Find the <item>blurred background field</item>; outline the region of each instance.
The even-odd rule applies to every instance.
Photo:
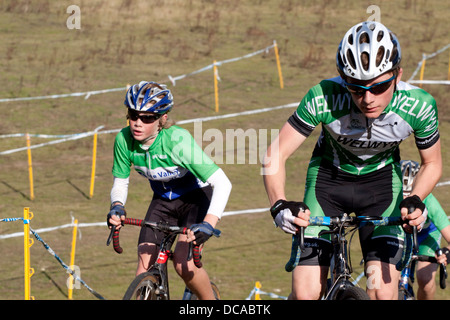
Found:
[[[425,53],[432,53],[449,44],[448,27],[450,2],[435,0],[380,1],[376,3],[357,0],[311,1],[239,0],[109,0],[77,1],[81,12],[81,29],[67,29],[66,22],[71,15],[65,11],[72,1],[28,0],[1,0],[0,5],[0,71],[0,99],[41,96],[125,87],[143,80],[163,82],[174,92],[175,104],[171,117],[178,121],[278,106],[300,101],[308,89],[322,79],[336,76],[335,57],[337,46],[343,35],[351,26],[370,17],[365,9],[374,3],[380,7],[381,20],[400,38],[403,55],[404,81],[410,77]],[[94,197],[89,198],[93,137],[32,149],[35,200],[30,199],[27,153],[22,151],[0,156],[0,218],[22,216],[24,206],[35,213],[30,225],[34,230],[70,223],[73,215],[81,224],[104,221],[108,211],[114,134],[100,134],[98,138],[97,162]],[[217,283],[224,299],[246,299],[256,281],[262,282],[262,290],[286,296],[290,293],[290,274],[283,271],[290,254],[290,237],[274,227],[269,212],[225,216],[219,225],[223,237],[209,241],[204,253],[205,265],[213,281]],[[83,97],[0,102],[0,135],[19,133],[65,135],[91,131],[100,126],[105,130],[115,130],[126,126],[124,99],[125,90]],[[125,253],[118,255],[105,245],[108,229],[99,226],[80,228],[75,261],[80,268],[82,280],[107,299],[121,299],[135,272],[138,229],[129,226],[124,229],[121,238]],[[233,211],[269,207],[260,172],[260,161],[251,164],[247,158],[245,163],[220,164],[233,183],[233,189],[226,211]],[[31,279],[31,294],[38,300],[67,299],[67,272],[36,242],[31,248],[31,266],[36,270]],[[23,238],[0,239],[0,299],[23,299]],[[287,108],[256,114],[203,122],[202,131],[213,129],[225,134],[226,130],[279,129],[295,109]],[[186,74],[217,61],[243,56],[271,45],[275,39],[279,48],[284,85],[281,89],[273,50],[219,67],[219,112],[215,112],[213,74],[211,70],[185,78],[172,85],[168,77]],[[318,134],[318,129],[288,163],[287,196],[293,200],[302,198],[306,167]],[[443,183],[450,180],[449,115],[447,85],[423,85],[437,99],[444,161]],[[143,218],[153,193],[147,181],[133,172],[127,204],[128,216]],[[69,263],[72,230],[68,227],[40,235],[65,262]],[[426,62],[425,80],[448,80],[449,50]],[[0,152],[26,146],[25,137],[0,139]],[[450,208],[450,186],[436,187],[434,193],[446,210]],[[402,157],[419,160],[412,137],[401,144]],[[23,231],[23,223],[0,223],[0,236]],[[171,286],[173,299],[181,298],[183,286],[172,271]],[[353,262],[356,276],[361,272],[358,241],[354,240]],[[82,286],[74,292],[74,299],[97,299]],[[224,143],[223,154],[216,154],[216,160],[225,159],[225,154],[243,152],[235,147],[229,151]],[[437,289],[437,299],[449,299],[450,293]],[[49,142],[49,138],[31,138],[31,145]],[[194,124],[181,125],[194,134]],[[203,148],[212,142],[204,140]]]

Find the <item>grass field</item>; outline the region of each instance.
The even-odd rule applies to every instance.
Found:
[[[43,0],[1,0],[0,5],[0,65],[2,72],[0,80],[0,98],[30,97],[124,87],[144,79],[167,83],[175,96],[175,106],[171,116],[176,121],[277,106],[299,101],[309,88],[322,79],[336,76],[335,55],[338,43],[347,29],[358,22],[368,19],[367,7],[373,3],[356,0],[313,1],[237,0],[150,0],[77,1],[81,11],[81,29],[67,29],[66,22],[71,15],[65,11],[72,2]],[[94,197],[89,198],[93,137],[37,148],[32,151],[35,200],[30,200],[27,155],[25,151],[0,156],[0,217],[21,217],[26,206],[35,214],[30,226],[35,230],[70,223],[73,215],[80,223],[103,222],[108,211],[114,134],[103,134],[98,137],[97,166]],[[290,237],[274,227],[269,212],[224,217],[219,224],[223,237],[209,241],[205,251],[204,262],[213,281],[217,283],[224,299],[245,300],[257,280],[262,283],[262,290],[286,296],[290,293],[290,275],[283,270],[290,254]],[[18,133],[65,135],[90,131],[103,125],[105,130],[119,129],[126,125],[123,91],[89,96],[0,103],[0,135]],[[450,3],[438,0],[378,1],[382,21],[397,34],[402,44],[404,80],[408,79],[425,53],[435,52],[449,43],[448,24]],[[107,299],[120,299],[135,273],[137,230],[130,226],[123,230],[121,239],[125,252],[120,256],[104,245],[109,232],[105,226],[80,228],[75,263],[81,270],[81,279]],[[258,163],[238,164],[237,160],[221,166],[232,181],[233,189],[226,211],[269,207]],[[38,300],[67,299],[66,272],[36,240],[31,249],[31,264],[35,272],[31,279],[31,293]],[[0,299],[23,299],[23,238],[0,239]],[[225,135],[226,129],[263,130],[279,129],[295,109],[291,108],[252,115],[204,122],[201,130],[215,129]],[[213,74],[211,70],[180,80],[173,87],[167,77],[186,74],[217,61],[238,57],[271,45],[275,39],[278,43],[285,88],[280,89],[274,51],[219,67],[219,113],[214,112]],[[302,198],[306,167],[319,130],[315,131],[288,163],[287,196],[291,199]],[[443,85],[423,85],[438,102],[444,163],[443,181],[450,180],[449,124],[450,120],[447,87]],[[127,204],[128,216],[143,217],[152,195],[148,182],[133,172]],[[73,231],[69,228],[40,234],[50,246],[68,265]],[[446,52],[426,62],[425,79],[446,79],[450,54]],[[25,137],[0,139],[0,152],[25,146]],[[450,211],[450,187],[437,187],[434,193],[445,209]],[[403,158],[418,158],[414,142],[410,137],[401,147]],[[23,223],[0,223],[0,235],[23,231]],[[171,272],[172,298],[181,298],[183,286]],[[82,286],[74,292],[74,299],[97,299]],[[223,152],[215,154],[215,160],[225,160],[225,155],[243,153],[243,149],[227,149],[225,144]],[[361,272],[359,251],[356,245],[352,257],[356,275]],[[437,290],[437,299],[450,299],[448,291]],[[31,138],[32,145],[50,141],[42,138]],[[185,124],[185,128],[194,133],[194,124]],[[203,148],[212,143],[204,137]]]

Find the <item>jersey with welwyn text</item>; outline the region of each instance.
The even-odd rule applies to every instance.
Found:
[[[345,87],[341,77],[324,80],[309,90],[288,122],[299,132],[308,137],[317,125],[322,124],[322,131],[313,152],[313,157],[319,157],[348,173],[360,175],[375,171],[400,160],[399,144],[413,133],[416,145],[420,149],[426,149],[435,144],[439,138],[438,123],[438,114],[434,98],[424,90],[403,82],[399,82],[390,103],[379,117],[375,119],[366,118],[353,101],[350,94]]]

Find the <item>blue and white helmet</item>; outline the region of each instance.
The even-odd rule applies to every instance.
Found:
[[[142,81],[138,84],[132,85],[127,91],[124,103],[128,108],[144,112],[151,112],[157,114],[164,114],[170,111],[173,106],[173,97],[171,92],[166,85],[153,82]]]
[[[373,21],[367,21],[357,24],[348,30],[339,45],[336,56],[337,68],[342,77],[348,77],[360,80],[371,80],[385,73],[398,67],[401,61],[401,50],[399,42],[395,35],[381,23]],[[363,63],[364,60],[369,63]]]

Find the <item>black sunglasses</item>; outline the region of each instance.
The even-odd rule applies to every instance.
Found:
[[[390,78],[384,81],[374,84],[370,86],[369,87],[355,84],[347,83],[345,80],[344,83],[349,92],[356,95],[360,96],[365,95],[366,91],[370,91],[372,94],[377,95],[381,94],[388,90],[391,85],[391,82],[396,78],[396,74]]]
[[[148,124],[152,123],[159,119],[162,116],[159,114],[145,114],[139,115],[139,113],[137,111],[130,109],[128,111],[128,118],[133,121],[137,121],[139,118],[143,123]]]

